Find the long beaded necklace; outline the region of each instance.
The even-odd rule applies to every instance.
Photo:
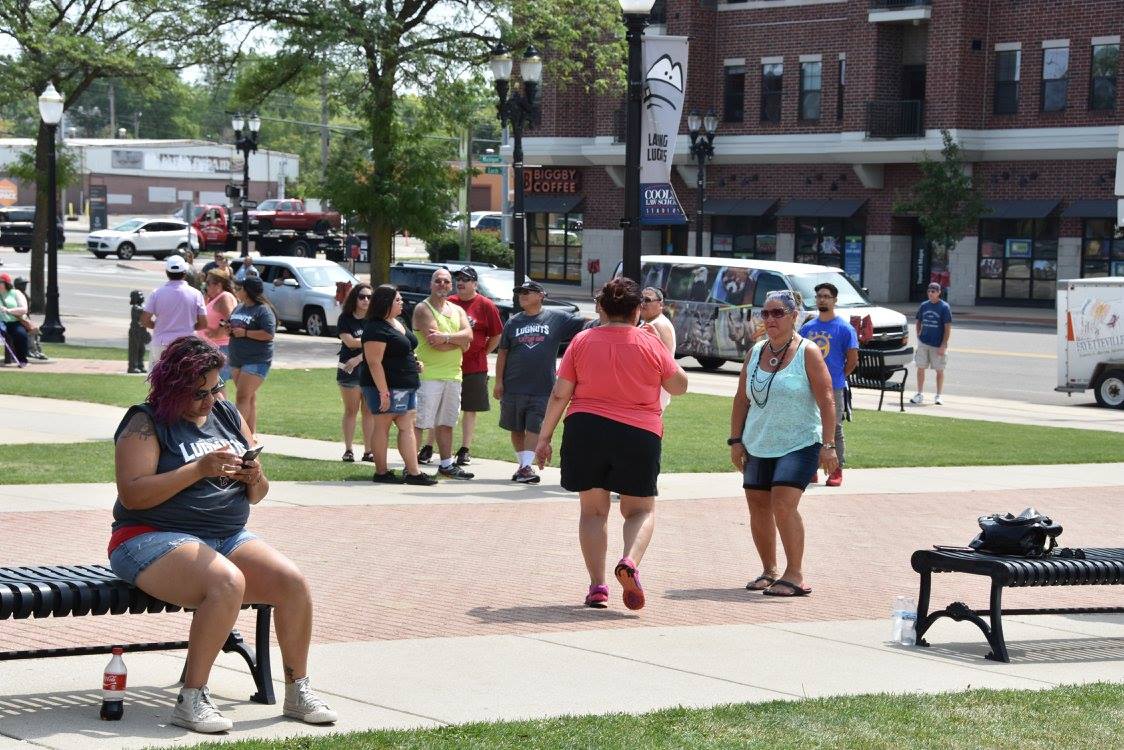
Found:
[[[771,390],[771,385],[779,370],[778,366],[783,360],[796,335],[792,335],[783,347],[779,350],[774,349],[770,341],[766,338],[765,345],[761,349],[750,378],[750,392],[753,402],[759,407],[763,407],[767,404]],[[769,360],[770,367],[774,367],[767,380],[758,381],[757,374],[767,345],[773,356]],[[760,398],[761,393],[764,397]]]

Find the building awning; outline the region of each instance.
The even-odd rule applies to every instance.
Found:
[[[760,217],[766,215],[774,208],[778,201],[774,199],[750,199],[746,200],[734,199],[707,199],[704,203],[703,214],[714,215],[743,216],[750,217]]]
[[[985,200],[986,209],[981,219],[1042,219],[1055,212],[1060,204],[1060,200],[1051,199],[1043,200]]]
[[[548,195],[541,196],[524,196],[524,213],[543,213],[568,214],[575,210],[583,202],[583,196],[571,195],[562,195],[558,196]]]
[[[776,214],[780,216],[826,218],[849,218],[855,215],[865,203],[866,199],[821,200],[817,199],[792,199]]]
[[[1110,218],[1115,219],[1117,215],[1117,201],[1112,199],[1103,199],[1099,200],[1078,200],[1071,203],[1062,213],[1062,218]]]

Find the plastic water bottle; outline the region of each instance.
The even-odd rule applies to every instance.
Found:
[[[105,670],[103,676],[103,700],[100,715],[101,720],[115,721],[123,718],[123,702],[125,694],[127,677],[127,670],[122,657],[123,648],[115,646],[112,650],[113,655]]]
[[[913,598],[904,596],[897,596],[894,600],[891,614],[892,618],[892,627],[891,642],[913,645],[915,641],[916,603]],[[910,639],[907,644],[906,637]]]

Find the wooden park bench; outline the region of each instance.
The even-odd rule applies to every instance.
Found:
[[[907,367],[901,366],[887,366],[884,352],[877,350],[859,348],[859,361],[855,369],[848,377],[848,384],[851,389],[871,389],[880,391],[878,410],[882,408],[884,396],[887,391],[899,393],[900,410],[904,412],[904,395],[908,373]],[[900,382],[892,379],[899,372],[902,376]]]
[[[181,611],[181,607],[161,601],[116,577],[109,568],[101,565],[58,566],[0,567],[0,620],[54,617],[102,615],[129,615]],[[248,665],[257,689],[249,700],[265,704],[276,703],[272,682],[269,645],[271,607],[267,605],[248,605],[257,610],[255,649],[252,653],[238,630],[232,631],[223,646],[223,652],[240,654]],[[0,652],[0,661],[110,653],[114,645],[121,645],[129,652],[187,649],[186,641],[72,647]]]
[[[1124,548],[1091,548],[1083,550],[1085,559],[1078,559],[1054,554],[1041,558],[995,555],[970,551],[946,550],[920,550],[913,553],[910,564],[920,577],[916,632],[918,646],[929,646],[923,637],[934,623],[942,617],[948,617],[958,622],[967,620],[979,627],[992,650],[985,658],[1002,662],[1010,662],[1002,627],[1002,615],[1081,614],[1124,613],[1124,607],[1076,608],[1002,609],[1002,592],[1005,587],[1038,587],[1092,585],[1124,585]],[[942,610],[928,613],[932,573],[956,572],[987,576],[991,579],[990,609],[974,610],[963,602],[955,602]],[[984,622],[981,616],[989,616],[990,624]]]

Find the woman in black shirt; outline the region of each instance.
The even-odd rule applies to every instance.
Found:
[[[420,472],[417,461],[417,449],[414,428],[416,413],[416,392],[419,386],[420,365],[413,353],[418,344],[415,334],[397,318],[402,312],[403,302],[396,286],[385,284],[374,290],[362,339],[364,361],[360,378],[361,389],[368,408],[374,414],[375,426],[372,442],[376,470],[372,481],[384,483],[430,485],[438,483],[434,476]],[[405,464],[404,476],[398,476],[387,468],[387,455],[391,422],[398,427],[397,447]]]
[[[362,411],[362,429],[364,441],[364,451],[361,461],[373,461],[373,435],[375,427],[374,418],[367,406],[360,389],[360,373],[363,356],[361,340],[373,290],[370,284],[360,283],[352,288],[345,301],[337,323],[338,336],[341,341],[336,372],[336,377],[344,407],[342,428],[345,451],[342,458],[343,462],[354,462],[354,457],[352,448],[357,416]]]

